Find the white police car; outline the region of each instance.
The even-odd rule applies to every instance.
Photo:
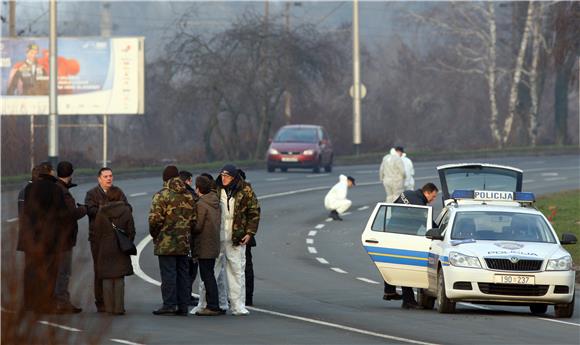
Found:
[[[385,203],[377,204],[368,221],[362,236],[363,245],[384,279],[392,285],[418,288],[418,301],[424,308],[432,309],[437,301],[437,310],[442,313],[453,313],[457,301],[489,304],[528,305],[532,313],[545,313],[549,305],[554,305],[556,317],[572,317],[574,309],[575,274],[570,254],[560,245],[576,243],[576,236],[565,233],[560,241],[547,219],[533,207],[534,194],[521,192],[523,171],[511,167],[477,163],[444,165],[438,168],[444,203],[444,208],[433,223],[432,206]]]

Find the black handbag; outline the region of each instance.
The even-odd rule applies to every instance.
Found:
[[[118,228],[115,224],[111,222],[113,229],[114,229],[118,244],[119,248],[124,254],[131,255],[137,255],[137,251],[136,247],[125,231],[124,229]]]

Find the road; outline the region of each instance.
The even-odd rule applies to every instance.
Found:
[[[215,318],[191,317],[161,317],[150,314],[161,302],[158,265],[151,244],[147,239],[147,215],[152,195],[161,185],[161,178],[145,178],[115,181],[128,196],[133,207],[141,252],[134,262],[139,274],[126,278],[126,315],[115,318],[96,313],[92,301],[92,269],[87,242],[86,219],[80,223],[79,243],[75,250],[73,301],[84,308],[85,312],[74,316],[47,316],[43,319],[54,324],[36,327],[57,327],[57,332],[70,333],[80,343],[96,339],[103,344],[184,344],[189,343],[212,344],[421,344],[580,344],[580,309],[576,301],[576,315],[570,319],[554,319],[552,307],[544,317],[532,316],[527,307],[483,306],[459,304],[457,314],[439,314],[433,310],[402,310],[399,302],[383,302],[381,278],[359,242],[362,229],[375,203],[384,199],[384,190],[378,182],[378,165],[361,165],[337,167],[332,174],[313,174],[302,171],[269,174],[264,171],[248,171],[247,175],[261,201],[262,215],[254,258],[256,277],[255,307],[250,308],[251,314],[245,317],[224,316]],[[485,162],[515,166],[524,170],[524,190],[540,194],[580,188],[580,158],[576,156],[486,159]],[[355,176],[358,185],[348,193],[353,205],[343,222],[329,222],[322,203],[325,193],[336,181],[339,173]],[[4,239],[15,218],[15,192],[2,193],[2,233]],[[439,185],[435,167],[446,162],[423,162],[415,164],[417,187],[431,180]],[[80,185],[72,192],[78,200],[83,200],[85,192],[94,185]],[[3,265],[14,260],[14,253],[3,243]],[[76,331],[62,329],[58,326],[73,327]],[[442,203],[438,200],[435,207],[440,208]]]

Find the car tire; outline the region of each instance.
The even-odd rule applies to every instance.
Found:
[[[538,304],[534,304],[530,305],[530,310],[532,314],[544,314],[547,312],[548,306],[549,305],[545,304],[537,303]]]
[[[428,310],[432,310],[434,307],[436,298],[430,296],[426,294],[424,289],[418,289],[417,292],[417,298],[418,304],[422,306],[424,309]]]
[[[438,278],[437,301],[437,311],[440,313],[454,313],[456,308],[456,303],[448,299],[446,295],[444,275],[441,268],[438,273]]]
[[[570,318],[573,316],[574,312],[575,296],[574,296],[571,302],[566,304],[557,304],[554,306],[555,314],[556,318]]]
[[[267,171],[270,172],[270,173],[275,171],[275,168],[269,165],[267,167]]]

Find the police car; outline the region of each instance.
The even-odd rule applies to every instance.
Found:
[[[571,256],[561,245],[577,243],[574,234],[564,234],[560,240],[545,215],[533,207],[534,194],[522,192],[523,171],[512,167],[488,164],[469,163],[438,166],[444,207],[433,223],[433,211],[431,206],[385,203],[377,204],[369,219],[362,235],[362,244],[385,280],[392,285],[413,287],[418,289],[418,303],[428,310],[436,306],[440,313],[454,313],[458,301],[487,304],[526,305],[535,314],[545,313],[549,305],[554,305],[556,317],[570,318],[574,311],[575,273]]]

